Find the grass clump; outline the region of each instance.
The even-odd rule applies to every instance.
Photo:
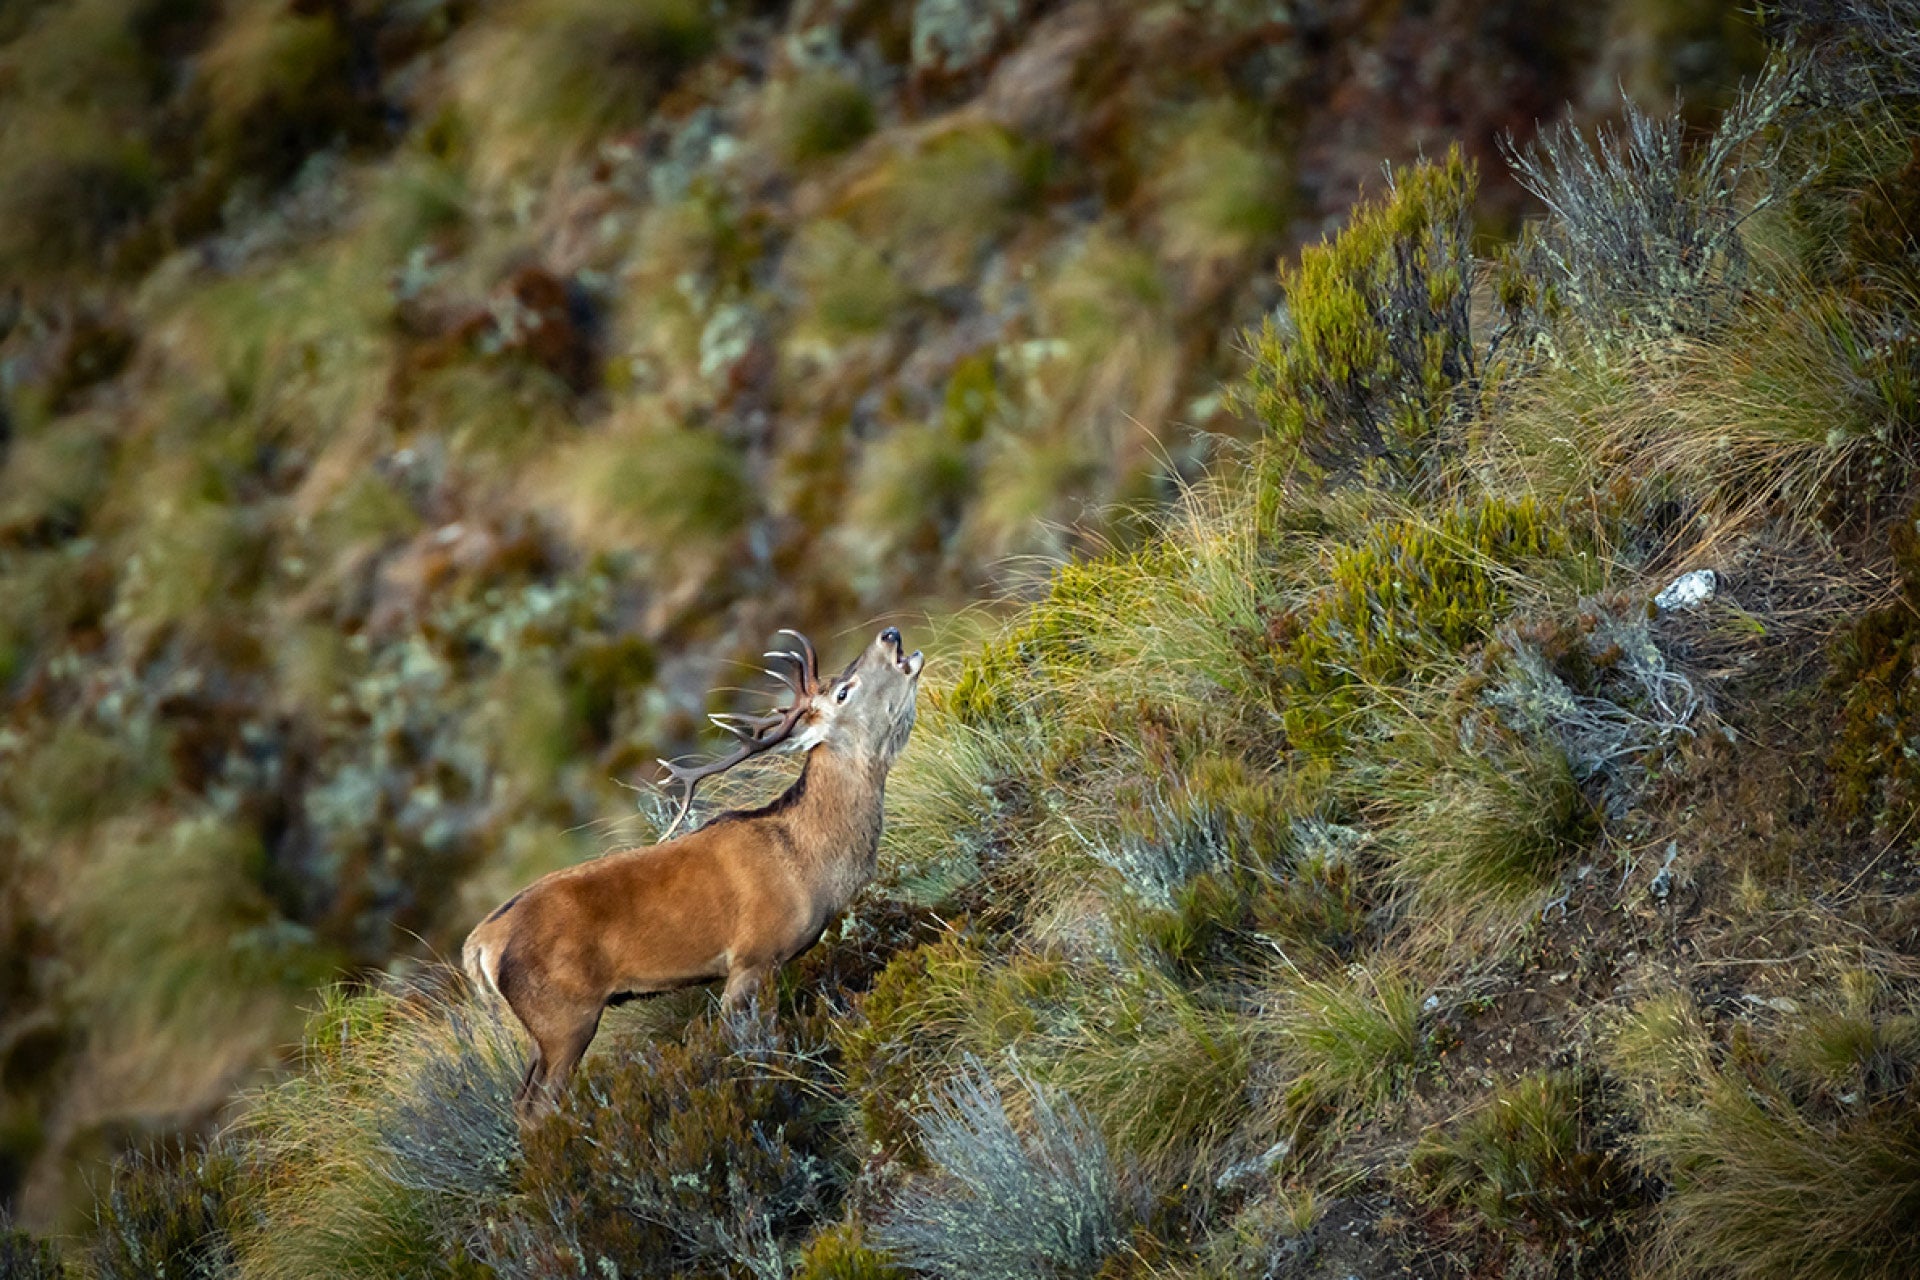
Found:
[[[1657,1096],[1644,1125],[1643,1152],[1669,1183],[1654,1255],[1671,1275],[1710,1272],[1742,1280],[1818,1277],[1888,1280],[1911,1271],[1912,1224],[1920,1213],[1920,1121],[1914,1092],[1920,1087],[1920,1006],[1867,973],[1853,973],[1810,1009],[1769,1028],[1736,1024],[1724,1050],[1701,1037],[1698,1020],[1667,1005],[1643,1011],[1622,1033],[1618,1060]],[[1699,1069],[1678,1079],[1645,1070],[1689,1065]]]
[[[277,0],[265,0],[232,8],[202,54],[201,89],[205,99],[206,139],[235,170],[274,182],[289,176],[306,155],[363,124],[372,115],[353,86],[351,37],[335,14]]]
[[[873,98],[857,81],[833,71],[819,70],[805,74],[788,87],[779,102],[776,128],[779,151],[789,164],[802,168],[850,150],[873,132],[877,122]]]
[[[866,1243],[864,1227],[842,1223],[830,1227],[818,1234],[803,1251],[791,1280],[905,1280],[906,1273],[892,1263],[887,1256]]]
[[[114,128],[110,121],[79,109],[59,108],[11,113],[0,129],[0,260],[10,275],[27,280],[71,271],[96,272],[110,265],[112,250],[119,238],[152,208],[157,195],[157,169],[145,142]]]
[[[455,67],[453,98],[474,131],[472,154],[483,178],[495,181],[509,177],[544,159],[579,151],[616,129],[640,124],[681,75],[713,49],[719,35],[711,12],[697,0],[515,0],[472,28]]]
[[[1895,524],[1889,536],[1901,577],[1901,594],[1885,606],[1866,611],[1835,639],[1829,685],[1843,699],[1838,731],[1829,756],[1838,785],[1837,806],[1842,817],[1870,822],[1878,832],[1889,834],[1905,830],[1920,805],[1920,760],[1916,759],[1915,744],[1920,742],[1920,705],[1916,705],[1912,675],[1920,655],[1920,541],[1911,518]]]
[[[1371,969],[1357,963],[1323,980],[1281,978],[1274,990],[1264,1029],[1287,1079],[1285,1091],[1288,1107],[1296,1112],[1322,1108],[1340,1111],[1380,1107],[1393,1098],[1416,1068],[1431,1057],[1418,992],[1409,978],[1381,964]]]
[[[1154,184],[1164,244],[1173,257],[1190,260],[1237,259],[1275,239],[1287,222],[1290,201],[1283,164],[1264,144],[1259,124],[1229,111],[1198,111],[1169,148]]]
[[[1410,890],[1422,913],[1470,918],[1486,911],[1504,915],[1532,902],[1557,882],[1575,851],[1585,846],[1594,826],[1593,807],[1576,780],[1566,754],[1553,742],[1534,740],[1482,752],[1442,752],[1442,760],[1422,778],[1405,784],[1410,799],[1417,797],[1417,808],[1395,823],[1385,839],[1389,876]]]
[[[931,1275],[988,1275],[1021,1278],[1092,1276],[1126,1244],[1131,1227],[1125,1174],[1114,1166],[1099,1132],[1070,1101],[1057,1101],[1013,1068],[1012,1076],[1030,1120],[1030,1132],[1022,1134],[1010,1116],[1006,1097],[981,1062],[970,1059],[957,1077],[935,1090],[917,1121],[932,1171],[908,1182],[873,1229],[874,1240],[912,1270]]]
[[[810,221],[788,249],[783,266],[804,296],[807,318],[821,341],[832,343],[879,333],[888,328],[913,295],[883,249],[862,238],[850,225],[832,220]]]
[[[916,287],[931,290],[971,278],[980,255],[1007,233],[1040,196],[1046,172],[1047,153],[998,126],[978,123],[946,129],[924,140],[906,154],[893,157],[856,188],[847,216],[860,231],[883,245]]]
[[[498,1219],[519,1157],[519,1136],[510,1105],[521,1064],[519,1046],[493,1011],[467,1008],[429,992],[392,989],[355,995],[332,987],[306,1029],[302,1072],[259,1096],[238,1133],[258,1170],[258,1188],[237,1239],[241,1273],[276,1280],[309,1280],[320,1275],[355,1280],[404,1274],[453,1280],[477,1274],[472,1251],[489,1220]]]
[[[1539,1259],[1538,1265],[1569,1264],[1577,1270],[1620,1265],[1615,1221],[1634,1175],[1628,1163],[1603,1135],[1592,1081],[1569,1072],[1540,1072],[1506,1084],[1469,1115],[1449,1127],[1423,1135],[1408,1164],[1416,1194],[1451,1217],[1455,1234],[1480,1239],[1495,1257]]]
[[[1442,165],[1424,164],[1397,172],[1385,197],[1358,205],[1341,235],[1303,251],[1299,268],[1281,273],[1287,307],[1253,338],[1254,362],[1241,396],[1285,457],[1302,457],[1330,473],[1376,470],[1414,480],[1432,472],[1429,453],[1474,407],[1481,370],[1469,317],[1474,265],[1469,243],[1476,176],[1456,148]]]
[[[684,559],[730,545],[758,505],[739,450],[715,430],[660,421],[637,407],[601,433],[571,445],[554,464],[553,485],[583,542],[612,551],[635,546]]]

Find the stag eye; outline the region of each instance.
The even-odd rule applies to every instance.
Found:
[[[835,699],[836,703],[845,703],[850,695],[854,686],[851,681],[840,686],[836,694]]]

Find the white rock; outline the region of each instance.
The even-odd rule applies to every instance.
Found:
[[[1662,612],[1691,609],[1714,598],[1719,586],[1717,574],[1712,569],[1699,569],[1681,575],[1654,597],[1654,605]]]

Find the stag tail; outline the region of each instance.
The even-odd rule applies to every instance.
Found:
[[[483,997],[490,995],[496,1000],[503,999],[498,985],[496,959],[487,946],[476,936],[469,936],[461,952],[463,967],[476,993]]]

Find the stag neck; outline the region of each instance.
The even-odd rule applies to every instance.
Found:
[[[808,751],[800,777],[782,800],[796,858],[816,867],[841,866],[865,867],[869,876],[878,850],[887,766],[879,757],[851,755],[822,743]]]

